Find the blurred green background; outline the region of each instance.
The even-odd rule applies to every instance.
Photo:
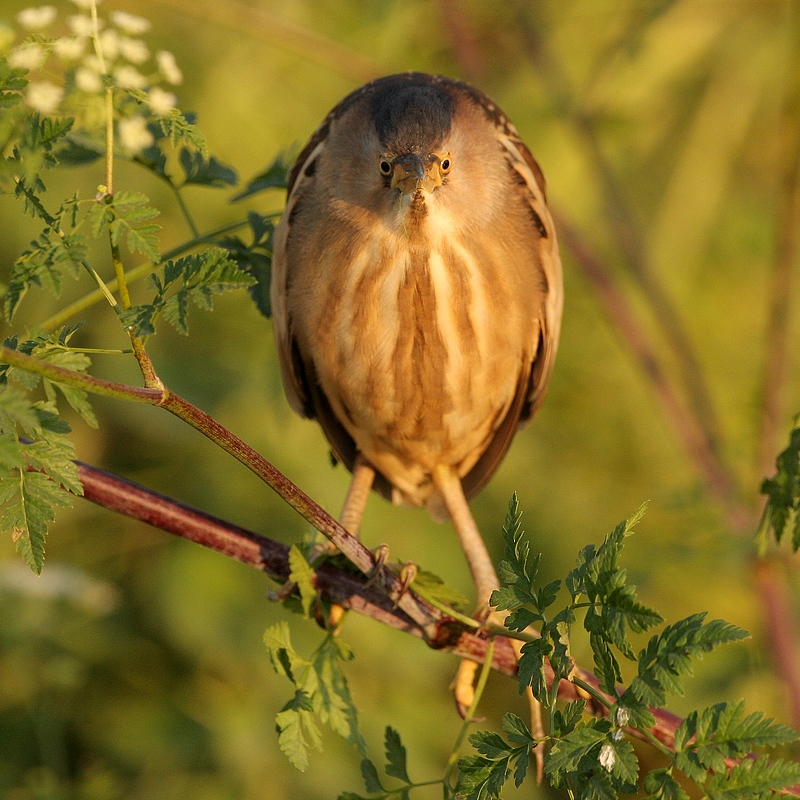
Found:
[[[706,385],[718,420],[717,461],[736,484],[725,502],[715,496],[624,335],[572,247],[562,246],[567,295],[561,347],[547,402],[472,508],[494,555],[501,556],[499,531],[509,496],[517,491],[534,551],[542,550],[544,578],[563,577],[583,544],[596,541],[648,499],[650,510],[626,550],[625,563],[643,598],[671,621],[702,609],[749,629],[753,639],[708,656],[674,712],[744,696],[748,706],[794,725],[791,694],[774,664],[764,598],[781,591],[787,614],[774,619],[787,635],[798,604],[795,559],[775,557],[754,571],[758,489],[800,408],[797,281],[774,290],[798,237],[797,165],[800,5],[790,0],[583,0],[491,2],[484,0],[252,0],[107,0],[100,12],[120,8],[152,20],[149,46],[173,51],[186,77],[179,91],[181,109],[196,111],[213,153],[247,180],[288,146],[302,144],[340,97],[372,77],[413,68],[467,78],[492,96],[510,116],[547,174],[550,204],[600,264],[637,319],[683,408],[691,407],[679,364],[652,299],[663,295],[696,355],[693,377]],[[80,500],[53,525],[43,576],[29,575],[7,540],[0,543],[0,796],[12,800],[333,798],[343,790],[361,791],[357,754],[331,734],[305,774],[297,773],[278,751],[273,717],[291,695],[288,683],[272,672],[261,637],[267,625],[289,618],[299,649],[312,650],[322,633],[265,599],[269,583],[263,574]],[[282,395],[270,324],[243,292],[220,299],[214,314],[195,313],[189,339],[163,326],[148,348],[164,382],[247,440],[328,510],[338,514],[349,476],[331,464],[317,425],[294,417]],[[74,420],[78,457],[284,542],[299,541],[306,524],[244,469],[179,421],[160,411],[97,399],[99,433]],[[357,653],[347,672],[372,756],[380,760],[384,726],[397,727],[408,748],[413,779],[438,778],[460,724],[447,688],[457,661],[352,614],[342,634]],[[368,546],[388,542],[394,559],[415,561],[470,595],[469,576],[450,526],[433,523],[423,511],[393,508],[374,496],[362,530]],[[190,187],[186,198],[203,231],[282,205],[277,191],[234,205],[226,191]],[[161,210],[163,251],[190,235],[167,189],[142,170],[121,164],[116,188],[144,191]],[[4,276],[37,229],[10,196],[0,196],[0,266]],[[98,306],[87,315],[82,345],[120,348],[125,340],[109,309]],[[51,177],[52,196],[93,196],[103,168],[97,165]],[[482,712],[493,727],[506,709],[525,714],[512,681],[493,678]],[[29,293],[14,330],[61,307],[47,293]],[[96,356],[95,374],[138,383],[133,360]],[[789,300],[788,322],[769,334],[774,299]],[[1,0],[0,18],[10,23],[26,3]],[[65,287],[62,303],[93,288],[83,279]],[[557,793],[527,785],[509,796],[558,797]],[[93,265],[109,276],[108,255],[99,249]],[[784,369],[767,380],[770,351]]]

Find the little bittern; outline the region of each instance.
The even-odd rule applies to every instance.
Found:
[[[554,364],[562,313],[562,277],[554,226],[546,205],[543,173],[509,120],[489,98],[466,83],[435,75],[408,73],[378,79],[351,93],[330,112],[298,157],[290,174],[287,207],[275,234],[271,295],[276,339],[286,394],[292,407],[303,416],[318,419],[336,457],[354,473],[342,517],[343,525],[356,535],[370,487],[396,502],[428,507],[452,517],[484,608],[499,582],[467,503],[497,469],[514,435],[540,406]]]

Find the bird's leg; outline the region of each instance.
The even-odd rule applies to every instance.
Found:
[[[352,535],[358,538],[360,534],[360,527],[367,501],[371,490],[375,475],[375,470],[359,453],[356,457],[353,467],[353,477],[340,516],[340,524]]]
[[[452,468],[441,465],[433,470],[433,481],[443,500],[457,533],[475,583],[479,602],[478,614],[481,619],[502,625],[507,615],[496,612],[490,613],[489,601],[493,591],[501,587],[489,554],[469,508],[459,477]],[[453,683],[453,691],[459,708],[463,713],[471,706],[475,696],[474,685],[478,664],[465,658],[461,663]],[[531,713],[532,733],[538,740],[544,737],[540,702],[536,700],[529,688],[527,694]],[[537,779],[542,782],[544,753],[542,746],[534,749],[537,766]],[[522,641],[512,639],[511,642],[519,662]]]
[[[491,595],[500,585],[490,556],[472,515],[463,492],[460,478],[451,467],[440,465],[433,469],[433,482],[440,495],[451,518],[470,569],[478,593],[479,612],[485,619],[489,613],[489,602]]]
[[[358,453],[354,462],[352,471],[353,475],[350,485],[339,519],[342,526],[352,535],[359,539],[361,523],[368,498],[371,490],[375,475],[375,469]],[[345,614],[345,609],[338,605],[333,605],[328,616],[328,621],[331,628],[336,629],[341,622]],[[331,546],[325,550],[336,549]]]

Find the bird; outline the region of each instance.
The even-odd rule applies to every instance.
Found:
[[[542,404],[556,357],[563,309],[562,273],[555,228],[547,206],[544,174],[506,115],[491,99],[468,83],[440,75],[409,72],[379,78],[350,93],[333,108],[299,154],[289,174],[286,207],[274,232],[271,289],[274,333],[285,394],[295,412],[319,422],[335,458],[354,474],[339,521],[357,537],[367,499],[372,489],[395,503],[428,507],[437,519],[451,517],[475,584],[479,610],[486,616],[492,592],[499,587],[494,566],[468,505],[497,469],[515,436]]]

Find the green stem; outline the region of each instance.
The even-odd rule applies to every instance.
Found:
[[[108,195],[113,195],[113,169],[114,147],[114,122],[113,99],[113,88],[109,86],[105,91],[106,134],[105,173],[105,190]],[[96,10],[93,5],[93,10],[96,15]]]
[[[105,284],[88,265],[82,262],[83,266],[90,272],[94,274],[100,288],[84,296],[50,317],[42,323],[41,327],[45,330],[55,330],[74,316],[81,313],[103,299],[119,287],[116,279]],[[211,241],[216,237],[237,229],[246,225],[247,221],[234,222],[214,230],[203,236],[194,238],[163,254],[161,261],[179,256],[200,244]],[[124,279],[128,285],[150,274],[155,266],[153,262],[145,262],[124,273]]]
[[[0,361],[52,381],[106,397],[160,406],[165,391],[148,388],[137,387],[105,380],[50,364],[5,346],[0,346]]]
[[[172,188],[176,198],[179,207],[190,229],[192,234],[195,239],[199,239],[199,233],[193,218],[185,202],[182,194],[181,187],[176,186],[171,180],[167,182]]]
[[[607,710],[610,711],[614,704],[610,701],[592,685],[575,675],[569,679],[575,685],[587,693]],[[635,729],[660,751],[671,759],[675,757],[674,752],[661,742],[649,729],[636,727]],[[612,718],[611,722],[616,722]]]
[[[136,387],[104,380],[46,363],[5,346],[0,346],[0,361],[60,383],[92,393],[123,400],[148,404],[163,408],[193,427],[249,469],[278,494],[307,521],[330,540],[363,574],[369,575],[376,565],[373,555],[357,538],[352,536],[330,515],[254,449],[207,414],[158,382],[156,387]],[[388,591],[399,596],[395,604],[406,613],[428,640],[435,638],[436,627],[427,610],[411,592],[402,592],[401,582],[396,577],[388,587]]]
[[[601,693],[593,686],[576,675],[572,675],[569,679],[572,683],[580,688],[588,694],[595,700],[608,710],[611,710],[613,704]]]
[[[475,697],[470,707],[465,715],[464,720],[455,741],[446,766],[444,777],[442,781],[445,790],[451,789],[450,780],[457,763],[460,749],[466,737],[471,725],[479,703],[486,686],[492,668],[495,643],[492,638],[487,647],[485,657],[479,675],[478,681],[475,687]]]
[[[114,349],[100,348],[78,347],[73,347],[69,346],[64,349],[68,352],[102,355],[128,355],[134,352],[132,349]]]

